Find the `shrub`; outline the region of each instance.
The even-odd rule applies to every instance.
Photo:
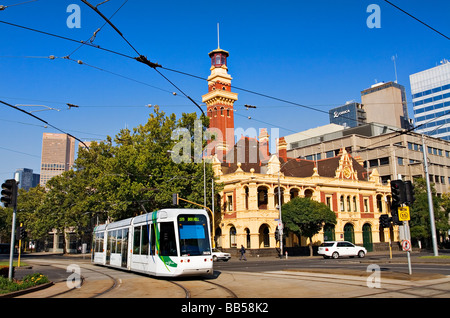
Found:
[[[48,278],[42,274],[38,273],[33,273],[35,274],[30,274],[24,277],[22,281],[13,280],[11,281],[7,278],[0,276],[0,294],[8,293],[16,291],[25,289],[49,282]]]

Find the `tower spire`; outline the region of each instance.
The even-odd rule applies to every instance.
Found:
[[[217,35],[218,45],[218,49],[220,49],[220,32],[219,23],[217,23]]]

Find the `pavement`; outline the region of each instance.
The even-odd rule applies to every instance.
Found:
[[[22,261],[33,265],[17,269],[15,270],[15,279],[20,279],[28,274],[39,272],[47,276],[52,283],[64,282],[71,273],[66,272],[64,268],[52,266],[52,264],[41,265],[33,264],[33,258],[45,257],[50,255],[55,256],[60,256],[65,259],[70,258],[84,260],[89,262],[90,258],[90,254],[63,255],[60,253],[35,253],[22,255]],[[365,258],[361,259],[355,258],[350,260],[354,262],[356,260],[362,263],[382,265],[388,263],[407,264],[407,257],[405,252],[397,251],[393,253],[393,257],[389,259],[389,252],[372,252],[367,254]],[[440,257],[447,254],[448,258],[434,258],[432,253],[426,252],[411,252],[411,264],[435,264],[450,265],[450,251],[445,250],[439,253]],[[382,276],[389,279],[408,281],[420,281],[437,280],[450,277],[444,275],[436,274],[414,273],[411,276],[403,273],[386,273]],[[302,276],[302,273],[309,273],[309,275],[325,276],[330,275],[329,270],[324,268],[304,269],[291,269],[287,268],[283,271]],[[354,276],[367,277],[370,273],[348,269],[333,269],[333,275]],[[247,257],[247,262],[266,262],[279,261],[279,258],[271,257]],[[315,256],[311,257],[303,256],[288,257],[287,261],[293,261],[303,259],[322,259],[322,256]],[[244,281],[248,280],[249,285],[254,274],[233,272],[232,275],[239,275]],[[232,258],[229,262],[233,263],[240,262],[238,258]],[[227,276],[222,273],[223,278]],[[55,263],[59,261],[56,258]],[[2,260],[3,254],[0,258]]]

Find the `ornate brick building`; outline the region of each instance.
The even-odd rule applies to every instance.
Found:
[[[238,248],[242,245],[255,254],[263,254],[267,252],[275,252],[279,244],[275,238],[275,231],[279,223],[278,191],[281,190],[281,205],[298,196],[307,197],[327,204],[337,217],[337,224],[333,226],[325,226],[324,230],[313,238],[313,244],[319,244],[326,240],[346,240],[366,246],[369,251],[386,245],[389,240],[389,229],[379,229],[379,216],[383,213],[387,213],[390,193],[390,185],[383,185],[376,169],[372,170],[369,176],[357,158],[354,158],[343,149],[337,156],[321,160],[307,160],[287,157],[287,145],[283,137],[279,139],[277,154],[270,154],[268,145],[269,137],[266,130],[262,130],[259,139],[255,138],[243,137],[235,143],[234,132],[233,104],[237,99],[237,94],[231,92],[231,78],[228,74],[227,61],[229,53],[219,48],[209,53],[212,60],[211,75],[208,79],[208,93],[203,96],[203,100],[207,105],[207,111],[210,118],[210,128],[220,131],[223,137],[223,142],[216,143],[213,159],[214,172],[224,186],[220,196],[221,211],[215,214],[215,236],[216,246],[226,249]],[[305,246],[309,243],[304,237],[299,241],[296,236],[288,235],[285,240],[285,247]],[[391,230],[391,234],[394,240],[398,240],[398,235]]]

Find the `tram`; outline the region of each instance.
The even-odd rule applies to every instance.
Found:
[[[170,277],[213,274],[213,262],[210,237],[209,216],[205,210],[195,209],[163,209],[154,212],[95,227],[93,234],[92,262],[96,264],[149,274],[155,276]]]

